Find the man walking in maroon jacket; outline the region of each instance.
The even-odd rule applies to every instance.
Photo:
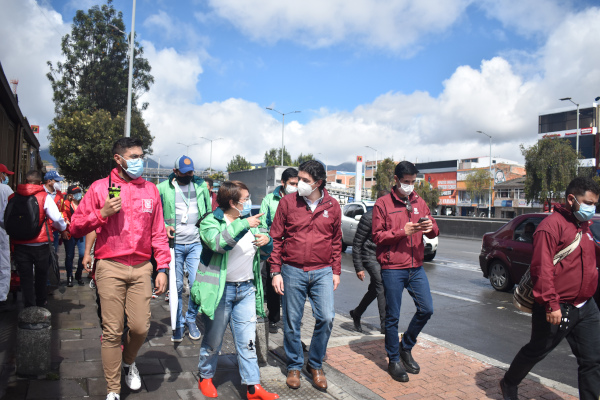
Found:
[[[532,330],[530,342],[523,347],[516,356],[500,384],[504,400],[518,400],[517,387],[533,367],[547,356],[565,337],[578,361],[578,381],[580,400],[598,400],[600,393],[600,312],[593,298],[598,284],[597,258],[598,248],[595,244],[588,222],[594,215],[600,192],[600,187],[593,179],[579,177],[570,182],[565,194],[566,202],[564,206],[555,206],[553,213],[542,221],[534,234],[533,245],[533,255],[530,269],[533,286],[534,303],[532,313]],[[579,243],[565,258],[555,264],[554,259],[558,252],[568,247],[577,240],[580,235]]]
[[[428,279],[423,268],[424,250],[423,235],[433,239],[440,233],[437,224],[430,214],[430,210],[424,200],[413,191],[418,171],[412,162],[404,161],[395,166],[395,184],[391,193],[378,199],[373,210],[372,239],[377,246],[376,257],[382,269],[381,274],[386,298],[385,347],[389,359],[388,372],[392,378],[401,382],[408,382],[409,378],[406,372],[417,374],[421,369],[412,356],[411,351],[417,341],[417,337],[433,313],[433,306]],[[404,334],[400,344],[398,338],[398,328],[402,296],[405,287],[414,300],[417,310]]]
[[[338,202],[330,196],[325,188],[326,174],[323,164],[311,159],[299,166],[298,179],[298,192],[281,198],[269,233],[273,239],[273,250],[270,257],[272,284],[276,292],[282,296],[282,305],[284,328],[284,348],[287,358],[287,386],[293,389],[300,388],[300,371],[304,364],[304,359],[301,338],[301,323],[306,297],[309,297],[315,319],[315,325],[308,356],[307,371],[312,377],[314,387],[322,391],[327,390],[327,382],[322,369],[322,364],[332,329],[334,316],[334,293],[340,281],[341,267],[341,209]]]

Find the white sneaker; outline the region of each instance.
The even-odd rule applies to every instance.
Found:
[[[113,392],[112,392],[108,394],[106,400],[120,400],[120,395]]]
[[[123,367],[126,373],[125,380],[126,384],[130,389],[135,391],[141,389],[141,379],[137,368],[135,362],[130,365],[123,364]]]

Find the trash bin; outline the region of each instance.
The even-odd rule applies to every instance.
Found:
[[[16,373],[22,375],[44,375],[51,370],[51,315],[50,311],[42,307],[29,307],[24,309],[19,313],[18,320],[16,362]]]

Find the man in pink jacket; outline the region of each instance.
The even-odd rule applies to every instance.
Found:
[[[93,231],[98,232],[94,255],[98,261],[96,268],[96,279],[101,306],[103,324],[102,359],[107,388],[107,400],[120,400],[121,365],[123,364],[126,384],[133,390],[141,389],[141,380],[135,362],[138,351],[144,342],[150,325],[150,301],[152,294],[151,280],[152,268],[150,261],[153,251],[158,267],[158,274],[156,279],[157,293],[161,294],[166,290],[168,266],[170,262],[170,255],[159,193],[155,185],[141,178],[143,170],[143,156],[142,143],[139,139],[126,137],[118,140],[113,147],[114,159],[117,165],[108,178],[101,179],[93,183],[72,218],[70,229],[72,236],[82,237]],[[128,331],[122,353],[120,347],[124,324],[124,312],[127,317]]]

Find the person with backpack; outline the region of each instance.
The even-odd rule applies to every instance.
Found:
[[[50,245],[52,241],[50,234],[51,227],[60,232],[65,232],[66,224],[58,208],[53,200],[47,193],[42,185],[42,174],[36,170],[31,170],[26,175],[26,183],[18,185],[17,192],[9,197],[4,218],[5,228],[14,246],[14,258],[20,278],[23,302],[25,307],[36,306],[42,307],[46,305],[47,286],[47,279],[50,255]]]
[[[15,173],[8,170],[4,164],[0,164],[0,311],[5,311],[11,309],[7,306],[6,301],[10,288],[11,269],[10,266],[10,245],[9,238],[4,228],[4,211],[5,211],[9,196],[13,194],[13,191],[8,184],[9,180],[9,175],[13,175]]]
[[[56,204],[59,210],[61,210],[63,205],[64,199],[64,194],[59,190],[60,186],[59,182],[64,180],[55,170],[47,172],[44,176],[44,189]],[[53,242],[55,253],[58,253],[59,239],[59,232],[55,231],[53,233]]]

